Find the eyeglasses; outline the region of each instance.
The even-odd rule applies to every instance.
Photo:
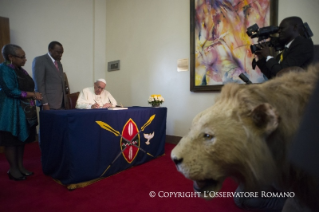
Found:
[[[102,90],[106,87],[103,87],[97,86],[97,89]]]
[[[25,56],[21,56],[13,55],[15,57],[22,59],[26,59],[26,57]]]

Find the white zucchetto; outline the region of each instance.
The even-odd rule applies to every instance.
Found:
[[[102,82],[106,84],[106,80],[101,78],[102,79],[97,79],[96,82],[98,82],[98,81]]]

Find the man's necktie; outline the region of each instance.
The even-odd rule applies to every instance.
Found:
[[[283,60],[283,56],[285,49],[281,52],[280,57],[280,62],[284,61]]]
[[[59,70],[57,61],[54,61],[55,66],[57,70],[58,72]]]
[[[284,57],[285,51],[287,51],[288,48],[286,46],[281,53],[280,56],[280,62],[282,62]]]

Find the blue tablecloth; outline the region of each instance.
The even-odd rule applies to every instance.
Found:
[[[166,133],[166,126],[167,108],[134,107],[130,107],[126,110],[117,110],[97,109],[85,110],[53,110],[40,112],[40,145],[42,156],[42,166],[44,174],[48,175],[59,181],[62,185],[68,185],[89,182],[109,176],[129,168],[146,162],[164,154],[164,149]],[[152,139],[146,139],[147,135],[152,137],[152,133],[154,133]]]

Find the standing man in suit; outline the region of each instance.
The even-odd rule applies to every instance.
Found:
[[[265,76],[266,76],[270,79],[276,76],[278,72],[284,68],[295,66],[305,68],[312,62],[314,54],[314,47],[311,38],[306,38],[304,35],[305,33],[302,19],[299,17],[288,17],[283,20],[280,24],[279,29],[279,40],[281,44],[285,45],[285,48],[282,53],[278,55],[274,59],[270,54],[270,50],[268,46],[264,44],[260,44],[261,50],[255,52],[258,58],[257,65]]]
[[[64,52],[62,44],[56,41],[52,41],[48,47],[48,53],[44,55],[36,57],[33,61],[32,68],[33,78],[35,82],[35,91],[41,93],[43,98],[42,101],[37,101],[37,106],[41,107],[44,110],[48,110],[52,109],[57,110],[64,108],[65,90],[64,78],[62,65],[60,61]]]

